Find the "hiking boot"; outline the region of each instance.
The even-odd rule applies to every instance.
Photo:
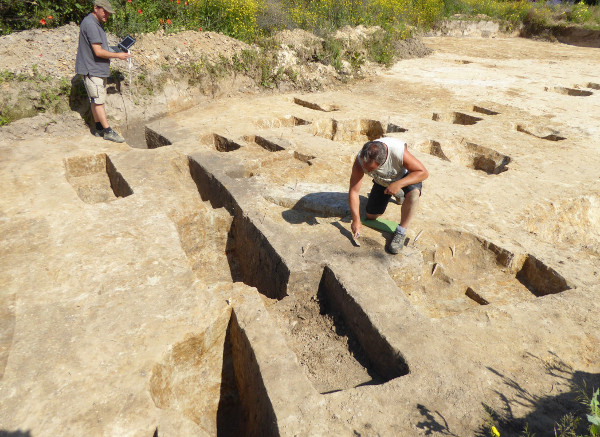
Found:
[[[116,132],[111,128],[110,127],[106,129],[104,129],[103,138],[106,140],[113,141],[118,143],[122,143],[125,141],[123,137]]]
[[[386,248],[391,254],[398,254],[403,248],[405,240],[405,234],[398,232],[394,232],[394,233],[388,244]]]

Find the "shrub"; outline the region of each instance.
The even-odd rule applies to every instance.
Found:
[[[59,2],[48,0],[25,1],[21,0],[2,0],[0,3],[0,35],[5,35],[17,31],[38,27],[57,27],[68,23],[72,21],[78,23],[82,20],[84,16],[92,10],[92,0],[64,0]]]
[[[209,30],[223,33],[238,39],[251,42],[258,34],[257,17],[261,9],[261,3],[257,0],[165,0],[161,1],[153,0],[113,0],[115,15],[108,24],[107,28],[117,35],[135,34],[152,32],[162,29],[167,33],[177,32],[188,29],[195,30]]]
[[[295,26],[308,30],[321,35],[335,29],[348,25],[354,26],[364,23],[365,15],[365,7],[362,0],[287,0],[286,6],[289,12],[291,20]]]
[[[572,22],[579,23],[583,23],[589,21],[593,16],[593,14],[589,7],[583,2],[580,2],[575,5],[572,10],[567,16],[568,20]]]
[[[196,12],[201,19],[206,29],[217,31],[241,40],[247,41],[251,41],[257,37],[259,32],[257,21],[257,17],[262,7],[258,0],[191,0],[191,4],[196,8]]]

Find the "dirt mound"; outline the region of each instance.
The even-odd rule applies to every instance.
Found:
[[[337,39],[342,39],[350,41],[355,41],[369,39],[372,35],[381,30],[381,27],[377,26],[367,27],[360,25],[356,27],[346,26],[338,30],[334,33],[333,37]]]
[[[61,27],[50,29],[37,29],[13,34],[0,38],[0,56],[3,60],[4,69],[16,74],[32,75],[36,73],[44,76],[69,77],[75,74],[74,68],[79,34],[79,26],[73,23]],[[166,34],[162,30],[154,33],[139,35],[132,51],[134,64],[149,70],[159,69],[165,64],[189,63],[198,62],[201,57],[215,61],[221,56],[230,57],[241,50],[250,48],[250,46],[240,41],[218,33],[189,31],[173,34]],[[120,40],[117,36],[107,33],[109,44],[117,45]]]
[[[295,29],[293,30],[285,30],[278,33],[274,36],[275,42],[281,46],[286,46],[294,49],[309,48],[321,43],[323,39],[307,31],[300,29]]]
[[[13,73],[31,76],[37,73],[44,76],[65,77],[74,75],[74,67],[78,41],[79,27],[74,22],[61,27],[52,29],[37,29],[11,34],[0,38],[0,56],[3,60],[3,69]],[[108,35],[110,44],[117,44],[117,38],[113,35]]]
[[[146,69],[152,69],[165,64],[176,64],[181,63],[186,64],[198,62],[203,58],[215,62],[222,56],[229,58],[243,50],[251,49],[250,45],[219,33],[209,32],[186,31],[178,34],[165,34],[162,30],[154,33],[141,35],[134,46],[135,50],[134,61]]]
[[[110,64],[113,77],[109,78],[108,98],[109,116],[117,127],[128,129],[132,122],[187,108],[206,99],[241,93],[254,93],[273,90],[282,91],[302,90],[307,91],[325,90],[381,71],[381,65],[370,60],[368,44],[384,34],[381,28],[359,26],[355,28],[345,27],[329,37],[329,41],[337,41],[343,45],[342,53],[334,53],[328,45],[327,40],[300,29],[282,31],[272,37],[275,45],[260,46],[247,44],[219,33],[196,31],[186,31],[175,34],[166,33],[162,30],[149,34],[135,35],[137,41],[132,50],[132,64],[117,60]],[[3,60],[4,81],[0,85],[0,124],[34,116],[39,113],[60,114],[76,111],[89,122],[90,117],[85,91],[74,70],[80,27],[73,22],[62,27],[50,29],[36,29],[13,34],[0,38],[0,56]],[[420,40],[397,41],[394,51],[397,58],[425,56],[431,52]],[[1,129],[10,135],[18,137],[26,134],[28,124],[20,123],[9,130]],[[120,39],[115,35],[107,34],[110,45],[116,45]],[[39,126],[30,132],[36,136]]]

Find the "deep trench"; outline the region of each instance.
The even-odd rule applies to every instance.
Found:
[[[274,305],[281,303],[287,308],[282,300],[290,293],[294,294],[295,302],[300,302],[301,310],[311,313],[304,318],[298,313],[292,317],[298,317],[300,323],[307,318],[312,330],[328,326],[332,327],[324,335],[330,335],[332,330],[346,349],[345,353],[367,372],[370,379],[351,382],[347,385],[328,387],[314,387],[323,393],[340,390],[361,385],[379,384],[408,373],[408,368],[401,354],[390,345],[371,322],[360,306],[350,297],[331,269],[316,269],[312,272],[316,278],[307,282],[318,283],[314,280],[321,276],[318,290],[294,293],[296,289],[301,289],[306,280],[301,273],[295,275],[290,269],[285,261],[248,215],[244,214],[235,197],[207,167],[195,159],[189,158],[190,172],[202,199],[209,202],[214,209],[224,207],[234,218],[229,233],[229,242],[227,252],[232,277],[237,277],[247,285],[254,287],[267,298],[274,300]],[[339,374],[339,369],[333,365],[325,371]],[[290,312],[281,310],[278,314]],[[315,352],[319,347],[316,342]],[[312,305],[315,300],[318,304]]]
[[[220,399],[217,412],[217,433],[218,437],[241,436],[279,436],[276,416],[263,381],[257,361],[248,338],[240,327],[233,309],[227,330],[224,345]]]
[[[248,338],[238,321],[234,309],[229,314],[214,323],[203,332],[191,336],[172,346],[168,355],[153,367],[150,383],[150,394],[155,405],[159,408],[178,412],[205,429],[220,437],[255,436],[278,436],[277,419],[271,402],[268,396],[255,354]],[[214,363],[221,352],[221,369]],[[161,436],[160,426],[155,432],[155,436]]]

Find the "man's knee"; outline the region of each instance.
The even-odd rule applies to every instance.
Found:
[[[417,188],[414,189],[405,194],[405,200],[411,200],[413,201],[418,200],[421,195],[421,191]]]

